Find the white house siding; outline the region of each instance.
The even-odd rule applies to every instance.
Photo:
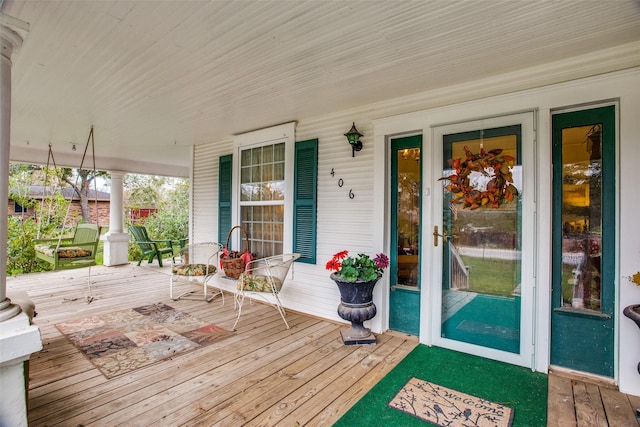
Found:
[[[619,99],[620,111],[618,188],[619,200],[618,231],[619,241],[617,333],[617,379],[622,392],[640,395],[640,382],[636,368],[640,355],[640,330],[621,313],[626,304],[640,303],[640,289],[624,278],[640,270],[640,222],[636,220],[640,205],[635,196],[640,174],[637,164],[640,157],[640,119],[640,68],[638,64],[638,44],[619,51],[548,65],[546,75],[543,68],[432,93],[425,93],[358,108],[311,120],[299,120],[296,130],[296,141],[314,138],[319,139],[318,183],[317,265],[296,264],[294,276],[283,289],[282,300],[286,307],[325,318],[340,320],[335,312],[340,296],[325,267],[326,261],[337,251],[346,249],[353,253],[362,252],[373,254],[384,250],[384,185],[380,187],[384,164],[375,155],[374,145],[383,143],[378,134],[374,140],[373,125],[376,121],[408,113],[414,123],[422,123],[422,130],[427,136],[432,125],[452,121],[467,120],[534,109],[538,111],[538,138],[536,150],[537,208],[537,246],[535,327],[535,370],[546,371],[549,358],[550,255],[551,213],[551,175],[550,110],[563,107]],[[227,142],[225,151],[215,144],[196,147],[194,159],[193,230],[196,237],[201,233],[217,236],[217,156],[231,153],[233,147]],[[385,302],[388,282],[383,280],[376,288],[374,299],[380,311],[370,324],[375,332],[383,331],[387,323]],[[353,157],[344,135],[353,121],[363,135],[364,148]],[[613,70],[624,67],[629,55],[636,56],[636,66],[606,74],[606,62]],[[422,342],[429,344],[428,332],[420,336]],[[430,237],[425,230],[423,245],[425,249]],[[427,226],[433,220],[424,217],[422,222]],[[590,71],[595,77],[581,78]],[[423,299],[424,318],[428,306]],[[340,178],[345,182],[342,188],[337,185]],[[596,69],[591,60],[599,61]],[[349,189],[355,198],[349,199]]]
[[[219,157],[231,153],[232,141],[213,144],[207,144],[194,147],[192,160],[193,164],[191,183],[191,197],[190,238],[191,242],[218,241],[218,170],[219,166],[218,161]]]

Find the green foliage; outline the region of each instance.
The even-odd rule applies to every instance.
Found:
[[[146,218],[142,223],[147,229],[151,238],[157,240],[178,240],[188,236],[189,204],[189,182],[185,179],[172,179],[168,178],[133,175],[126,185],[141,185],[130,192],[129,207],[133,208],[154,206],[159,210]],[[130,242],[128,254],[130,260],[139,260],[141,253],[137,244]],[[154,204],[150,205],[152,200]]]
[[[7,260],[7,275],[11,276],[15,275],[49,270],[44,264],[37,263],[35,259],[35,254],[33,241],[36,237],[37,231],[37,222],[32,218],[22,218],[9,216],[8,221]]]
[[[151,236],[155,239],[165,239],[178,240],[188,235],[188,224],[189,202],[188,183],[184,179],[172,187],[161,192],[158,201],[158,211],[149,216],[144,222]]]
[[[9,197],[25,208],[29,208],[34,206],[35,202],[28,197],[31,173],[31,171],[27,165],[14,163],[10,163],[9,190]]]
[[[355,281],[359,278],[363,281],[370,281],[377,278],[377,270],[374,261],[367,255],[360,253],[358,258],[354,258],[352,257],[344,259],[342,263],[342,267],[340,275],[347,281]]]
[[[132,209],[143,208],[158,208],[161,203],[163,189],[167,182],[167,178],[155,176],[132,174],[126,174],[123,180],[123,184],[128,193],[127,202],[127,207]]]

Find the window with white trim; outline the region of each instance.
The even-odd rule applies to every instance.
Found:
[[[234,153],[219,157],[218,214],[218,238],[223,245],[230,237],[230,249],[242,249],[246,247],[241,233],[228,234],[234,225],[240,224],[247,231],[252,251],[260,258],[283,253],[300,252],[299,262],[315,264],[316,258],[316,211],[318,139],[295,142],[295,122],[289,123],[234,136]]]
[[[240,151],[240,212],[241,224],[248,233],[251,244],[251,251],[257,253],[260,258],[283,253],[285,197],[285,143],[277,143],[244,149]]]

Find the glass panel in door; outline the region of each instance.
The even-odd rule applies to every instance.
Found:
[[[551,331],[551,365],[610,377],[614,377],[615,305],[615,223],[616,219],[615,156],[615,105],[583,110],[557,113],[552,116],[553,175],[553,264]]]
[[[392,206],[391,223],[391,236],[392,246],[397,249],[391,251],[390,261],[390,278],[391,282],[390,297],[389,325],[390,329],[414,335],[419,335],[420,313],[420,278],[421,204],[421,153],[422,135],[410,136],[391,140],[391,202]]]
[[[522,188],[522,171],[520,159],[521,130],[519,125],[443,135],[443,152],[444,156],[443,175],[450,191],[444,191],[442,219],[443,231],[434,230],[434,235],[442,235],[443,265],[441,317],[441,337],[453,340],[512,353],[520,353],[521,281],[521,228],[522,209],[519,195]],[[505,190],[511,180],[518,192]],[[468,174],[459,166],[467,164],[472,171]],[[465,184],[468,191],[462,196]]]

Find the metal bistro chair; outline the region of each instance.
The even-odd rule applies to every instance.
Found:
[[[242,308],[246,295],[250,298],[254,296],[258,296],[275,307],[281,316],[287,328],[290,329],[285,317],[286,313],[282,305],[278,295],[281,290],[289,271],[293,264],[301,255],[297,253],[287,254],[277,255],[265,258],[253,260],[247,263],[245,270],[238,279],[237,284],[236,301],[237,317],[232,329],[235,330],[242,313]],[[274,298],[266,298],[269,295]]]
[[[173,260],[172,264],[170,280],[170,299],[175,300],[182,298],[187,299],[202,299],[208,302],[212,301],[219,293],[222,297],[224,306],[224,292],[220,289],[209,296],[207,283],[216,273],[219,262],[219,254],[222,247],[220,244],[213,242],[204,242],[186,245],[182,248],[177,262]],[[192,290],[183,292],[174,297],[174,286],[178,286],[178,282],[181,278],[190,281],[202,281],[203,289],[202,294]]]

